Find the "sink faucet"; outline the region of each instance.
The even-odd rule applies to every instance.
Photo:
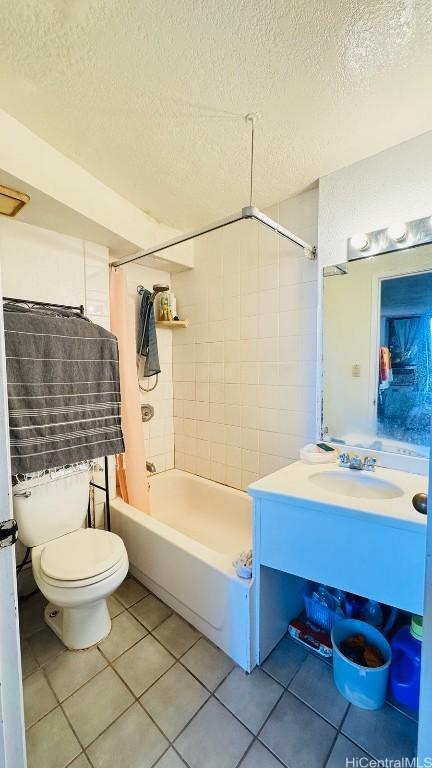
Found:
[[[357,455],[351,455],[348,453],[341,453],[339,456],[339,465],[340,467],[358,470],[375,471],[376,462],[375,458],[367,456],[363,459]]]
[[[156,473],[156,468],[154,463],[147,461],[146,462],[146,469],[149,474],[153,474]]]

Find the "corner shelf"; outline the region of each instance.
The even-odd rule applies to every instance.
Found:
[[[172,328],[170,329],[177,328],[187,328],[189,324],[189,320],[179,320],[177,321],[174,320],[170,321],[156,321],[156,326],[159,327]]]

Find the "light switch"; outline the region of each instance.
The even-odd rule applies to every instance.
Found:
[[[358,364],[353,364],[352,367],[352,377],[360,377],[360,365]]]

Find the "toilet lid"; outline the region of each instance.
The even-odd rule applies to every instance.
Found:
[[[72,580],[83,580],[99,575],[112,568],[123,556],[125,549],[122,539],[114,533],[102,530],[92,529],[79,529],[47,544],[43,549],[40,562],[41,570],[45,575],[54,579],[67,581]]]

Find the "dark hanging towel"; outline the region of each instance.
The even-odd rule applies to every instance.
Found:
[[[26,473],[125,452],[120,419],[120,396],[117,340],[113,335],[101,327],[75,315],[58,316],[37,310],[5,305],[4,318],[12,475]]]
[[[138,343],[137,354],[144,357],[144,377],[150,377],[161,372],[159,360],[157,339],[154,312],[154,306],[151,302],[151,293],[147,290],[143,290],[142,297],[138,333]]]

